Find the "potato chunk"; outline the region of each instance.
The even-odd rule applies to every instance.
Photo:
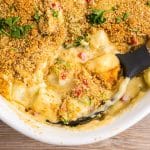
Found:
[[[119,60],[115,55],[111,54],[107,54],[103,55],[92,60],[88,62],[87,61],[86,67],[90,72],[95,74],[101,78],[109,88],[110,87],[113,85],[114,81],[116,81],[118,77],[118,74],[120,70],[120,65]]]
[[[113,46],[109,40],[109,39],[106,33],[104,32],[106,31],[101,30],[99,31],[95,30],[97,31],[93,31],[92,35],[90,37],[90,44],[91,48],[98,49],[103,51],[107,53],[117,53],[117,51],[115,47]]]
[[[119,60],[115,55],[111,54],[106,54],[104,55],[103,55],[92,60],[87,63],[87,65],[86,65],[89,70],[93,72],[98,73],[106,72],[115,68],[119,66]]]
[[[142,77],[135,77],[132,79],[131,80],[128,85],[127,88],[127,89],[123,97],[123,100],[126,101],[130,100],[134,98],[139,94],[140,90],[144,87],[144,83],[143,82]]]
[[[40,114],[50,121],[53,122],[57,122],[57,112],[59,108],[59,106],[61,102],[59,95],[57,95],[57,93],[50,89],[46,90],[47,89],[41,89],[37,95],[37,97],[33,103],[32,107],[34,111]]]
[[[145,81],[150,88],[150,68],[144,72],[144,77]]]

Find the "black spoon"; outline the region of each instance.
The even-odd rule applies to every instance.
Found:
[[[150,41],[148,41],[147,44],[142,46],[138,49],[133,52],[131,52],[124,54],[117,54],[118,59],[119,57],[120,62],[123,67],[124,75],[126,77],[132,78],[133,77],[140,73],[149,67],[150,67]]]

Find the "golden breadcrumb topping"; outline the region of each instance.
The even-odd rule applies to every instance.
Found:
[[[150,33],[150,9],[147,3],[147,0],[121,0],[78,0],[55,0],[51,1],[47,0],[0,0],[0,17],[4,18],[16,16],[20,17],[20,25],[27,24],[34,26],[32,30],[26,37],[20,39],[16,39],[3,35],[0,36],[0,71],[9,73],[10,71],[15,77],[24,78],[19,71],[23,69],[27,74],[35,71],[39,63],[44,59],[48,59],[47,57],[54,51],[59,48],[61,44],[65,43],[66,44],[73,42],[77,38],[91,32],[91,34],[94,27],[96,30],[103,29],[107,32],[112,43],[114,43],[120,51],[124,52],[128,51],[130,47],[141,44],[145,42],[146,38]],[[106,22],[98,26],[89,24],[86,17],[93,9],[98,9],[107,11],[104,14]],[[50,13],[51,10],[55,10],[62,13],[63,19],[65,21],[59,21],[58,18],[54,18]],[[35,17],[37,12],[40,17],[37,23]]]

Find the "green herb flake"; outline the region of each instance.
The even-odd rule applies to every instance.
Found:
[[[63,64],[65,61],[63,59],[59,58],[56,59],[56,64]]]
[[[77,40],[76,38],[73,45],[75,47],[77,47],[81,45],[81,42],[84,38],[84,36],[80,36],[78,38],[77,36]]]
[[[5,32],[4,29],[5,23],[5,19],[1,18],[0,18],[0,34],[3,34]]]
[[[85,45],[83,43],[85,42],[86,44],[87,40],[87,36],[89,36],[85,33],[84,35],[80,36],[79,36],[74,40],[70,43],[65,42],[67,43],[63,43],[63,47],[66,49],[73,48],[74,47],[78,47],[82,45],[83,46]]]
[[[0,34],[4,34],[11,37],[16,38],[20,38],[26,35],[32,28],[32,26],[30,25],[26,25],[20,26],[17,24],[20,20],[20,17],[10,17],[6,18],[0,18]]]
[[[110,9],[113,11],[119,10],[118,9],[118,7],[116,6],[114,6]]]
[[[11,48],[10,50],[14,51],[18,51],[18,49],[16,48]]]
[[[40,15],[38,11],[36,11],[33,17],[36,22],[39,22],[40,19]]]
[[[8,19],[5,19],[5,24],[6,24],[11,27],[13,25],[13,21],[12,20],[14,19],[10,18],[6,18]]]
[[[87,98],[88,102],[88,106],[91,106],[92,104],[92,99],[89,97]]]
[[[24,25],[23,27],[22,25],[23,31],[23,35],[26,35],[33,27],[30,25]]]
[[[118,23],[118,24],[122,21],[121,17],[116,17],[116,23]]]
[[[85,98],[79,99],[79,101],[80,103],[86,106],[91,106],[92,102],[91,98],[87,97],[83,97]]]
[[[63,118],[61,120],[63,123],[64,124],[66,125],[70,123],[69,122],[67,119]]]
[[[20,19],[20,17],[10,17],[5,19],[5,24],[6,24],[10,27],[11,27],[17,24],[17,23]]]
[[[52,13],[53,17],[58,18],[59,12],[55,10],[52,10]]]
[[[20,38],[24,36],[26,36],[26,34],[33,28],[29,25],[26,25],[22,26],[16,26],[12,27],[11,32],[11,37],[16,38]]]
[[[20,38],[21,36],[21,30],[23,30],[19,27],[12,27],[11,32],[11,37],[16,38]]]
[[[150,7],[150,0],[148,0],[146,3],[146,5]]]
[[[100,25],[106,22],[106,18],[104,17],[104,13],[107,11],[104,10],[93,10],[92,13],[87,16],[87,19],[90,24],[95,25],[93,24],[97,25]]]
[[[73,46],[75,47],[82,46],[80,45],[84,46],[83,42],[84,43],[85,42],[86,43],[88,39],[86,38],[88,38],[88,34],[86,33],[85,32],[82,36],[78,36],[74,41]]]
[[[123,19],[122,17],[123,21],[127,20],[128,16],[129,18],[129,13],[127,12],[126,11],[123,15]]]
[[[63,43],[63,47],[66,49],[72,48],[73,46],[73,44],[67,43]]]

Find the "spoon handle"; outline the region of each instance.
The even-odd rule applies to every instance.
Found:
[[[150,48],[148,44],[146,45],[144,45],[139,48],[133,52],[131,52],[124,54],[117,54],[117,58],[118,57],[123,68],[124,76],[127,77],[131,78],[137,75],[149,67],[150,67],[150,51],[149,47]]]

